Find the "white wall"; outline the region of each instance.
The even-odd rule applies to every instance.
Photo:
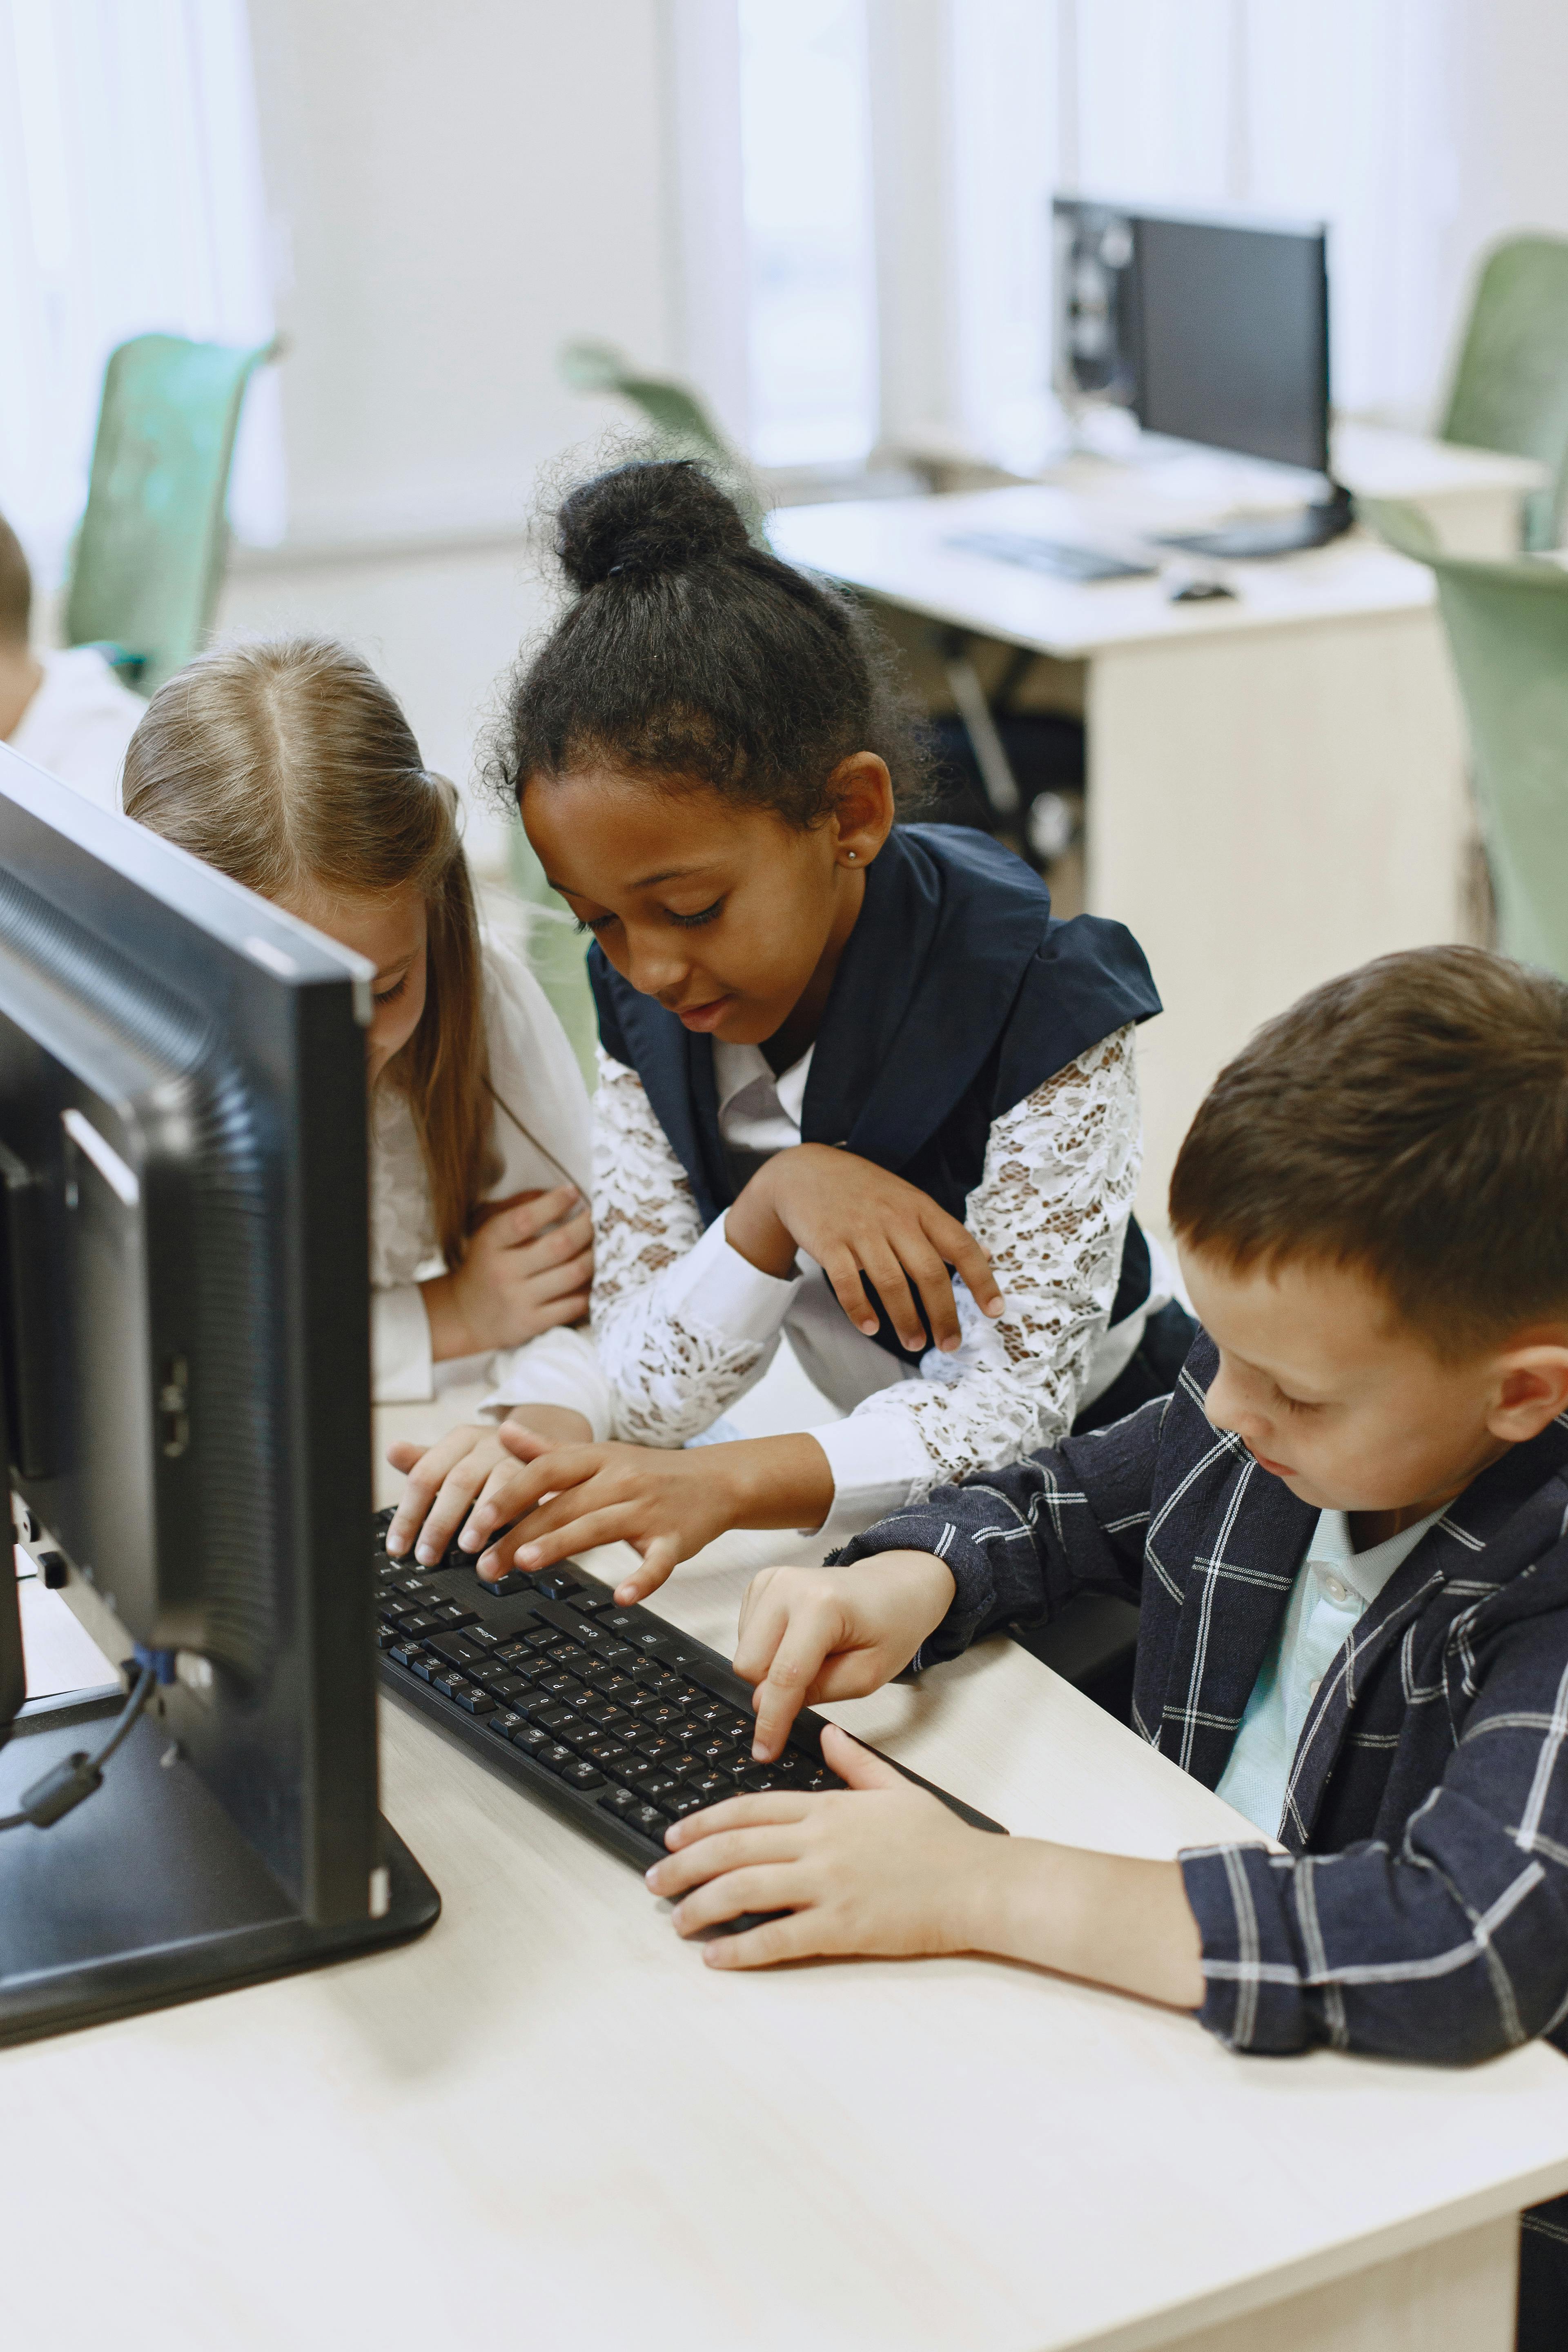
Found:
[[[1477,263],[1484,248],[1510,232],[1533,228],[1568,236],[1568,6],[1561,0],[1446,0],[1450,23],[1454,197],[1449,257],[1456,336],[1462,323]]]
[[[594,413],[555,381],[554,353],[568,335],[607,334],[655,366],[672,359],[672,293],[659,0],[251,0],[263,160],[279,267],[279,322],[292,345],[282,372],[291,533],[312,538],[489,521],[529,504],[537,464],[582,434]]]
[[[311,629],[342,635],[367,656],[403,698],[427,761],[467,783],[476,735],[493,709],[499,679],[549,608],[521,527],[538,499],[541,470],[617,422],[610,407],[571,394],[554,374],[557,346],[578,333],[609,337],[657,368],[675,356],[677,289],[669,218],[661,0],[250,0],[263,162],[277,263],[279,324],[290,347],[279,371],[289,490],[289,546],[235,559],[219,626],[255,634]],[[481,803],[472,808],[470,838],[483,865],[501,856],[500,829]],[[451,545],[399,555],[387,541],[445,533]],[[493,544],[464,546],[465,534],[489,530]]]

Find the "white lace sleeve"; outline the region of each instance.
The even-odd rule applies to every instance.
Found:
[[[839,1542],[889,1511],[909,1507],[935,1486],[1005,1463],[1057,1440],[1070,1427],[1090,1349],[1108,1322],[1142,1155],[1132,1028],[1108,1036],[1052,1077],[992,1126],[982,1179],[967,1202],[965,1223],[990,1251],[1007,1311],[994,1324],[979,1313],[964,1286],[955,1286],[964,1344],[950,1357],[929,1351],[919,1378],[878,1391],[840,1423],[813,1431],[835,1470],[835,1503],[823,1538]]]
[[[637,1075],[600,1050],[595,1106],[593,1199],[596,1261],[591,1299],[591,1328],[601,1362],[615,1391],[615,1435],[647,1445],[677,1447],[710,1426],[767,1368],[797,1284],[761,1275],[727,1247],[721,1220],[704,1235],[691,1187]]]

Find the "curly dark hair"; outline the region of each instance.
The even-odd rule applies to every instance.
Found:
[[[753,545],[733,501],[693,459],[621,464],[571,491],[556,513],[556,558],[574,597],[543,645],[518,666],[494,748],[495,781],[518,800],[531,780],[557,778],[595,759],[670,791],[700,783],[808,830],[829,813],[831,773],[851,753],[868,750],[888,763],[901,814],[923,799],[931,762],[921,719],[867,614],[847,595]]]

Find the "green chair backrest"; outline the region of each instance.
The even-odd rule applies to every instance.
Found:
[[[1358,500],[1358,514],[1401,551],[1432,569],[1468,723],[1476,800],[1497,902],[1500,946],[1518,960],[1547,968],[1568,981],[1568,571],[1551,559],[1527,556],[1504,562],[1444,557],[1426,518],[1408,506]]]
[[[85,513],[77,543],[65,617],[66,642],[71,646],[110,640],[143,663],[138,684],[148,694],[200,649],[213,623],[226,555],[226,499],[234,446],[246,385],[254,368],[271,354],[272,346],[244,350],[155,333],[133,339],[115,349],[107,363]]]
[[[696,394],[677,381],[643,375],[616,346],[584,339],[563,345],[557,359],[562,380],[574,391],[611,394],[629,402],[650,425],[659,456],[698,458],[716,476],[742,510],[752,539],[765,545],[763,509],[743,461],[724,436]]]
[[[1551,485],[1526,500],[1523,543],[1529,550],[1557,546],[1568,492],[1568,241],[1531,235],[1510,239],[1490,252],[1478,283],[1441,436],[1445,441],[1538,458],[1548,468]]]
[[[514,889],[529,909],[526,947],[529,964],[562,1023],[577,1058],[591,1096],[596,1084],[597,1014],[584,961],[590,940],[577,930],[570,909],[551,886],[520,822],[515,823],[510,838],[511,879]]]

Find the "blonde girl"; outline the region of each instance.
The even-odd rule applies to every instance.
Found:
[[[397,700],[360,658],[331,640],[300,639],[221,647],[170,680],[153,699],[126,752],[124,813],[368,959],[375,968],[374,1018],[368,1036],[373,1381],[376,1402],[420,1401],[453,1381],[489,1374],[504,1387],[512,1418],[543,1436],[578,1439],[608,1433],[606,1388],[584,1331],[593,1257],[586,1199],[591,1116],[579,1069],[558,1021],[527,969],[479,929],[452,785],[427,771]]]

